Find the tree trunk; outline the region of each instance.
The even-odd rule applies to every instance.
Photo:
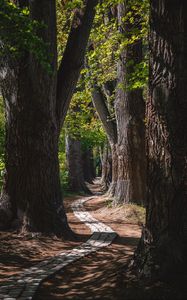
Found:
[[[75,13],[67,43],[63,56],[62,60],[60,64],[57,76],[57,102],[56,109],[57,117],[59,121],[59,130],[62,128],[69,106],[72,97],[78,80],[80,75],[80,72],[84,65],[84,61],[86,50],[87,44],[92,26],[95,14],[95,8],[99,0],[95,0],[89,1],[90,0],[85,0],[85,7],[79,10],[77,9]]]
[[[103,149],[102,158],[102,171],[101,184],[103,188],[104,191],[107,191],[111,183],[112,179],[112,161],[111,150],[109,144],[110,143],[106,143],[106,144]]]
[[[92,100],[95,108],[102,123],[104,129],[107,135],[108,140],[111,148],[112,164],[112,180],[108,193],[112,198],[115,194],[115,191],[117,183],[118,173],[118,168],[117,147],[117,131],[116,124],[112,119],[110,115],[110,113],[106,104],[106,100],[101,88],[96,85],[92,88]]]
[[[84,180],[89,183],[93,183],[93,179],[96,177],[94,164],[93,153],[92,148],[88,146],[82,149],[82,154],[83,168]]]
[[[48,48],[48,52],[50,57],[51,71],[50,73],[43,69],[40,63],[32,55],[28,53],[18,62],[5,61],[1,62],[1,85],[5,101],[6,115],[6,176],[0,202],[0,226],[5,229],[13,222],[25,230],[39,231],[45,233],[52,233],[60,236],[70,232],[67,222],[62,202],[61,195],[59,175],[58,156],[58,140],[61,126],[62,126],[73,92],[77,82],[84,59],[85,51],[95,12],[95,7],[98,0],[90,1],[85,1],[85,11],[75,13],[74,21],[79,20],[76,27],[73,21],[65,52],[58,71],[58,83],[56,77],[57,72],[56,35],[56,5],[55,0],[47,1],[42,0],[38,1],[34,0],[30,1],[21,0],[17,1],[21,6],[30,3],[31,18],[43,23],[47,26],[40,30],[39,35],[43,40]]]
[[[187,138],[186,134],[187,124],[187,45],[186,41],[187,31],[187,5],[186,1],[171,1],[162,0],[158,1],[151,1],[150,60],[150,94],[146,113],[147,117],[147,140],[148,162],[148,182],[147,203],[146,226],[137,252],[136,261],[142,274],[145,276],[155,275],[164,279],[168,279],[174,276],[184,275],[187,261],[186,257],[187,245],[187,204],[186,200],[187,190],[187,162],[186,158],[187,148]]]
[[[16,222],[24,230],[29,230],[48,234],[52,233],[58,236],[66,235],[69,229],[62,201],[59,175],[58,152],[58,138],[57,123],[55,115],[56,79],[56,67],[57,63],[56,44],[56,12],[55,1],[33,1],[30,4],[31,17],[39,22],[43,21],[47,26],[40,31],[40,36],[48,45],[48,53],[54,53],[50,59],[51,73],[48,73],[31,54],[26,54],[16,67],[8,65],[6,74],[2,81],[2,90],[5,101],[6,115],[6,176],[1,199],[1,215],[5,217],[1,219],[1,226],[5,227],[12,221]],[[9,207],[8,217],[6,207]]]
[[[118,177],[116,187],[114,193],[115,198],[114,201],[115,204],[131,202],[141,204],[145,203],[145,169],[146,171],[144,125],[143,121],[144,117],[144,103],[142,95],[142,90],[138,89],[129,91],[129,78],[132,74],[133,70],[129,62],[133,61],[135,65],[141,61],[142,57],[142,45],[140,40],[135,43],[126,47],[121,53],[117,68],[117,88],[115,104],[115,109],[117,129],[117,135],[118,135],[116,148],[118,160]],[[118,17],[119,29],[121,33],[126,34],[126,31],[129,30],[128,25],[124,25],[123,19],[128,12],[129,6],[128,0],[127,2],[118,4]]]
[[[90,193],[90,192],[86,185],[84,180],[83,167],[82,153],[81,146],[81,141],[72,137],[68,136],[67,135],[66,142],[66,149],[67,161],[68,169],[69,187],[70,191],[75,192],[82,192]]]
[[[109,188],[108,193],[108,194],[110,197],[114,197],[115,196],[116,186],[117,188],[118,176],[118,164],[117,143],[116,144],[111,143],[110,145],[111,149],[112,161],[112,181]]]
[[[114,197],[114,204],[122,204],[125,202],[132,202],[140,204],[145,204],[145,181],[146,167],[145,148],[144,111],[144,103],[142,95],[142,90],[138,89],[130,91],[128,90],[129,82],[129,77],[133,70],[129,63],[133,61],[135,65],[141,62],[142,56],[142,48],[141,41],[136,41],[135,43],[126,47],[122,52],[120,56],[117,68],[117,83],[115,105],[115,110],[116,122],[111,118],[109,110],[106,104],[105,98],[101,89],[96,84],[92,90],[92,99],[107,135],[111,147],[112,159],[112,182],[109,191],[110,196]],[[125,36],[130,30],[132,26],[137,26],[138,21],[134,25],[125,24],[124,19],[131,8],[128,0],[118,4],[118,21],[120,33]],[[110,96],[114,86],[114,82],[111,82],[111,84],[107,83],[104,86],[104,91],[107,96]]]

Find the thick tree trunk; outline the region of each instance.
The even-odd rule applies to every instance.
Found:
[[[58,140],[61,126],[62,126],[73,92],[77,82],[84,59],[85,51],[95,12],[95,7],[98,0],[90,1],[85,1],[85,10],[81,12],[76,12],[73,24],[70,33],[65,51],[58,73],[58,85],[56,81],[56,18],[55,13],[56,9],[55,0],[48,1],[24,0],[16,1],[22,6],[30,3],[31,18],[41,21],[47,26],[40,30],[39,34],[48,47],[52,72],[48,73],[32,55],[28,54],[19,62],[15,63],[10,62],[10,60],[1,62],[1,85],[5,101],[6,113],[6,174],[5,181],[0,203],[0,225],[2,228],[9,227],[10,223],[16,220],[18,225],[27,230],[38,231],[45,233],[53,233],[59,236],[70,232],[62,203],[59,177],[58,156]]]
[[[136,41],[136,43],[127,46],[121,53],[117,69],[117,88],[115,104],[115,110],[118,136],[116,149],[118,160],[118,177],[114,195],[115,197],[114,202],[115,204],[131,202],[141,204],[145,203],[145,172],[146,168],[145,151],[145,146],[144,125],[143,121],[144,117],[144,103],[141,90],[135,89],[137,90],[128,91],[129,79],[133,71],[128,62],[133,61],[135,65],[141,61],[142,57],[142,48],[141,41]],[[119,29],[121,33],[126,34],[127,26],[124,25],[123,19],[128,11],[128,1],[125,4],[121,2],[118,6],[118,17]]]
[[[93,179],[96,177],[95,170],[93,154],[92,148],[90,147],[84,147],[82,150],[82,156],[83,166],[83,170],[84,180],[89,183],[93,183]]]
[[[150,43],[151,56],[150,57],[150,96],[147,105],[147,140],[148,162],[148,182],[147,205],[146,226],[137,252],[136,261],[143,276],[157,275],[163,279],[168,279],[173,276],[181,276],[186,267],[187,235],[187,166],[186,154],[187,152],[187,138],[186,134],[187,124],[187,45],[186,39],[187,33],[187,5],[186,1],[171,1],[162,0],[158,1],[151,1],[151,20]]]
[[[111,183],[112,179],[112,160],[111,151],[110,147],[108,143],[107,142],[103,149],[102,156],[102,171],[101,184],[104,191],[107,191]]]
[[[129,63],[130,62],[134,61],[134,65],[140,63],[142,58],[142,52],[141,41],[136,41],[136,43],[127,46],[121,53],[117,68],[117,88],[115,104],[115,108],[116,124],[112,119],[102,91],[96,84],[92,91],[92,99],[107,135],[111,147],[112,159],[112,182],[109,191],[110,196],[114,196],[114,204],[121,204],[125,202],[134,202],[140,204],[145,204],[145,176],[146,170],[145,147],[144,116],[144,103],[141,90],[128,91],[129,81],[129,77],[133,70]],[[120,33],[125,36],[130,29],[127,26],[123,20],[128,12],[130,5],[128,0],[118,4],[118,20]],[[111,95],[111,90],[113,90],[114,82],[111,82],[111,84],[107,83],[104,86],[104,91],[107,97]],[[131,26],[137,26],[138,21],[136,24]]]
[[[66,235],[69,230],[62,201],[59,175],[58,152],[58,132],[57,127],[55,99],[56,95],[56,28],[56,12],[55,1],[47,2],[43,0],[30,2],[31,17],[36,20],[45,22],[46,27],[41,30],[40,35],[48,45],[48,52],[54,55],[50,58],[51,70],[49,74],[31,54],[26,54],[24,58],[19,63],[17,68],[12,68],[9,61],[6,74],[2,81],[2,87],[6,110],[6,177],[3,190],[1,197],[1,214],[6,216],[6,206],[9,206],[9,218],[6,219],[7,223],[1,218],[1,225],[6,226],[11,221],[17,220],[17,225],[21,226],[23,230],[29,230],[48,234],[52,233],[59,236]],[[15,74],[14,78],[11,77]]]
[[[84,180],[83,167],[82,153],[81,146],[81,141],[72,137],[68,136],[66,138],[66,149],[67,161],[68,169],[69,187],[70,191],[75,192],[82,192],[90,193],[90,192],[86,185]]]

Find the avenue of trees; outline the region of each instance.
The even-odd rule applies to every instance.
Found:
[[[187,2],[183,0],[102,0],[75,0],[69,1],[47,0],[0,0],[0,90],[1,94],[0,113],[0,166],[3,179],[0,203],[0,230],[18,228],[22,231],[40,232],[44,234],[53,234],[59,237],[71,236],[63,204],[63,191],[65,187],[74,192],[90,192],[85,182],[91,183],[96,176],[100,176],[103,188],[113,200],[113,205],[133,203],[146,207],[146,219],[141,238],[134,257],[134,263],[142,275],[177,276],[171,270],[182,272],[186,264],[187,238],[187,64]]]

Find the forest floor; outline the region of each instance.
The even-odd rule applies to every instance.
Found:
[[[172,299],[181,300],[187,299],[187,291],[184,285],[173,284],[173,286],[157,282],[152,283],[139,281],[133,272],[129,267],[129,263],[132,259],[133,255],[141,234],[141,226],[144,222],[144,209],[135,205],[131,205],[112,207],[110,199],[105,195],[98,195],[98,197],[92,199],[84,204],[86,210],[95,218],[111,227],[118,235],[111,245],[87,256],[69,265],[43,282],[34,298],[36,300],[78,299],[81,300],[87,299],[142,300],[157,300]],[[57,238],[26,235],[22,236],[12,232],[0,232],[0,285],[5,283],[8,277],[15,274],[21,274],[25,268],[30,267],[43,260],[51,257],[60,252],[68,252],[75,247],[89,239],[91,233],[88,227],[78,219],[76,218],[71,209],[71,203],[81,196],[72,196],[66,198],[64,202],[70,227],[76,233],[77,239],[72,241],[63,241]],[[92,193],[98,193],[100,188],[99,184],[91,185]]]

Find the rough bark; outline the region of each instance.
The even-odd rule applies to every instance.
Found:
[[[59,177],[58,154],[58,140],[61,126],[65,117],[73,91],[77,82],[81,68],[85,52],[87,42],[95,13],[94,8],[98,1],[85,1],[86,6],[84,12],[80,13],[76,12],[63,58],[58,73],[58,85],[56,79],[57,70],[56,53],[56,31],[55,0],[49,1],[31,1],[19,0],[20,5],[30,4],[31,12],[31,18],[44,22],[47,26],[40,31],[39,35],[48,46],[48,52],[53,54],[50,59],[50,63],[53,71],[49,74],[31,54],[27,53],[19,62],[1,61],[1,84],[5,101],[6,113],[6,174],[3,191],[1,197],[1,227],[8,227],[13,222],[25,229],[35,231],[39,231],[45,233],[53,233],[59,235],[65,235],[69,230],[62,202]]]
[[[112,180],[108,191],[108,195],[111,197],[114,197],[115,195],[116,188],[118,180],[118,164],[117,147],[117,143],[112,144],[114,143],[110,144],[112,157]]]
[[[83,166],[82,153],[81,146],[81,142],[79,139],[68,136],[66,138],[66,151],[67,161],[68,171],[69,187],[70,191],[75,192],[82,192],[91,193],[87,187],[84,180]]]
[[[115,204],[131,202],[141,204],[145,203],[145,172],[146,168],[145,151],[144,118],[144,102],[142,94],[142,90],[138,89],[134,90],[128,90],[129,82],[129,78],[133,71],[132,68],[128,62],[133,61],[135,65],[141,61],[142,57],[142,46],[140,40],[125,48],[120,55],[117,68],[117,87],[115,103],[115,110],[117,129],[117,146],[116,148],[118,160],[118,176],[117,183],[114,194],[115,198]],[[119,29],[122,34],[126,34],[126,31],[130,30],[132,25],[126,24],[124,25],[123,19],[128,12],[128,1],[118,4],[118,17]]]
[[[111,150],[108,142],[104,146],[102,153],[102,169],[101,184],[104,191],[107,191],[111,183],[112,179],[112,159]]]
[[[6,174],[5,181],[1,197],[1,226],[5,227],[12,221],[16,221],[18,226],[21,226],[23,230],[28,230],[45,233],[52,233],[59,236],[66,235],[69,230],[62,201],[59,175],[58,154],[58,139],[57,124],[55,115],[56,79],[56,67],[57,63],[56,44],[56,12],[55,1],[34,1],[30,2],[31,18],[45,23],[46,27],[41,30],[39,34],[48,45],[48,52],[54,54],[50,59],[51,71],[50,75],[31,54],[27,53],[20,61],[15,64],[11,64],[10,59],[4,67],[4,72],[1,72],[1,82],[2,90],[5,102],[6,116]],[[6,207],[9,207],[8,212]]]
[[[140,204],[145,204],[145,176],[146,172],[145,143],[144,116],[144,102],[142,94],[142,90],[138,89],[130,91],[128,90],[129,82],[129,77],[133,70],[132,66],[128,63],[133,60],[135,65],[141,62],[142,56],[142,48],[141,41],[136,41],[136,43],[127,46],[121,53],[117,67],[117,83],[116,88],[115,111],[116,122],[111,118],[103,92],[96,84],[94,87],[92,93],[92,97],[94,105],[98,113],[108,138],[110,144],[112,156],[112,182],[109,190],[110,196],[114,196],[114,205],[126,202],[132,202]],[[124,18],[128,12],[130,6],[128,0],[118,4],[117,10],[118,14],[117,15],[120,33],[124,35],[132,29],[129,27],[136,26],[134,25],[124,24]],[[115,82],[109,82],[105,84],[103,88],[106,98],[110,97],[114,89]]]
[[[155,1],[151,0],[150,35],[150,94],[146,109],[147,127],[148,176],[146,227],[142,234],[142,238],[137,252],[136,261],[139,267],[141,274],[145,276],[151,276],[155,275],[166,280],[172,277],[183,276],[186,267],[187,235],[187,163],[186,157],[187,153],[187,138],[186,134],[187,124],[187,45],[186,39],[187,33],[187,5],[186,1],[171,1],[163,0]]]

